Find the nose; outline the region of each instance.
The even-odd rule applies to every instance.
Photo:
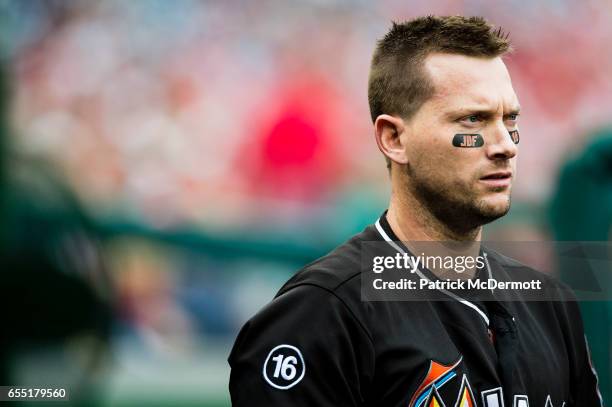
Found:
[[[489,136],[486,140],[486,150],[488,158],[492,160],[508,160],[516,156],[518,151],[518,147],[513,141],[508,129],[502,123],[491,129]]]

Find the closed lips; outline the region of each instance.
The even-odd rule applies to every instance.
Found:
[[[498,173],[493,173],[485,176],[480,179],[486,180],[489,179],[504,179],[511,178],[512,174],[509,172],[496,172]]]

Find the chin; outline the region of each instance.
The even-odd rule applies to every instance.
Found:
[[[492,220],[496,219],[503,216],[507,214],[510,209],[511,204],[509,195],[505,195],[501,197],[496,197],[493,199],[486,199],[481,202],[479,206],[479,211],[483,216]]]

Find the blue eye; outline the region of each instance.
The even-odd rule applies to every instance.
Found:
[[[482,119],[481,115],[477,114],[472,115],[466,116],[461,119],[462,122],[473,123],[478,123],[483,120]]]
[[[515,113],[508,115],[508,119],[514,121],[516,121],[518,118],[519,114],[518,113]]]

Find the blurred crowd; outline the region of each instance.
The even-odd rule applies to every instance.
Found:
[[[14,116],[18,145],[29,153],[44,155],[61,167],[81,196],[97,209],[121,210],[159,227],[185,222],[240,228],[254,218],[277,222],[285,206],[298,205],[287,217],[299,215],[303,208],[335,205],[354,189],[384,197],[384,166],[373,142],[366,95],[367,71],[373,47],[393,19],[401,19],[424,13],[453,13],[480,14],[508,30],[517,52],[506,58],[523,108],[521,150],[515,199],[540,201],[548,197],[559,162],[571,148],[582,145],[584,132],[607,121],[612,107],[612,53],[608,52],[608,41],[612,36],[612,8],[608,2],[572,2],[566,1],[489,3],[472,1],[428,2],[286,2],[112,1],[96,2],[46,1],[3,1],[3,35],[14,76]]]
[[[223,394],[218,381],[228,374],[222,361],[240,325],[266,301],[296,268],[374,220],[384,208],[388,192],[385,164],[375,145],[367,102],[367,77],[372,50],[391,22],[425,14],[480,14],[509,32],[516,51],[506,58],[522,108],[520,152],[513,204],[518,212],[545,206],[553,193],[561,164],[581,150],[593,130],[609,124],[612,113],[612,2],[551,0],[539,2],[431,1],[380,1],[312,0],[301,2],[265,1],[121,1],[1,0],[0,5],[0,56],[10,75],[10,145],[21,156],[50,163],[102,230],[108,272],[114,288],[111,304],[119,317],[113,335],[119,367],[114,389],[124,389],[143,380],[138,363],[130,364],[136,348],[155,355],[201,355],[204,372],[214,368],[209,387]],[[536,215],[503,236],[543,240],[549,233]]]

